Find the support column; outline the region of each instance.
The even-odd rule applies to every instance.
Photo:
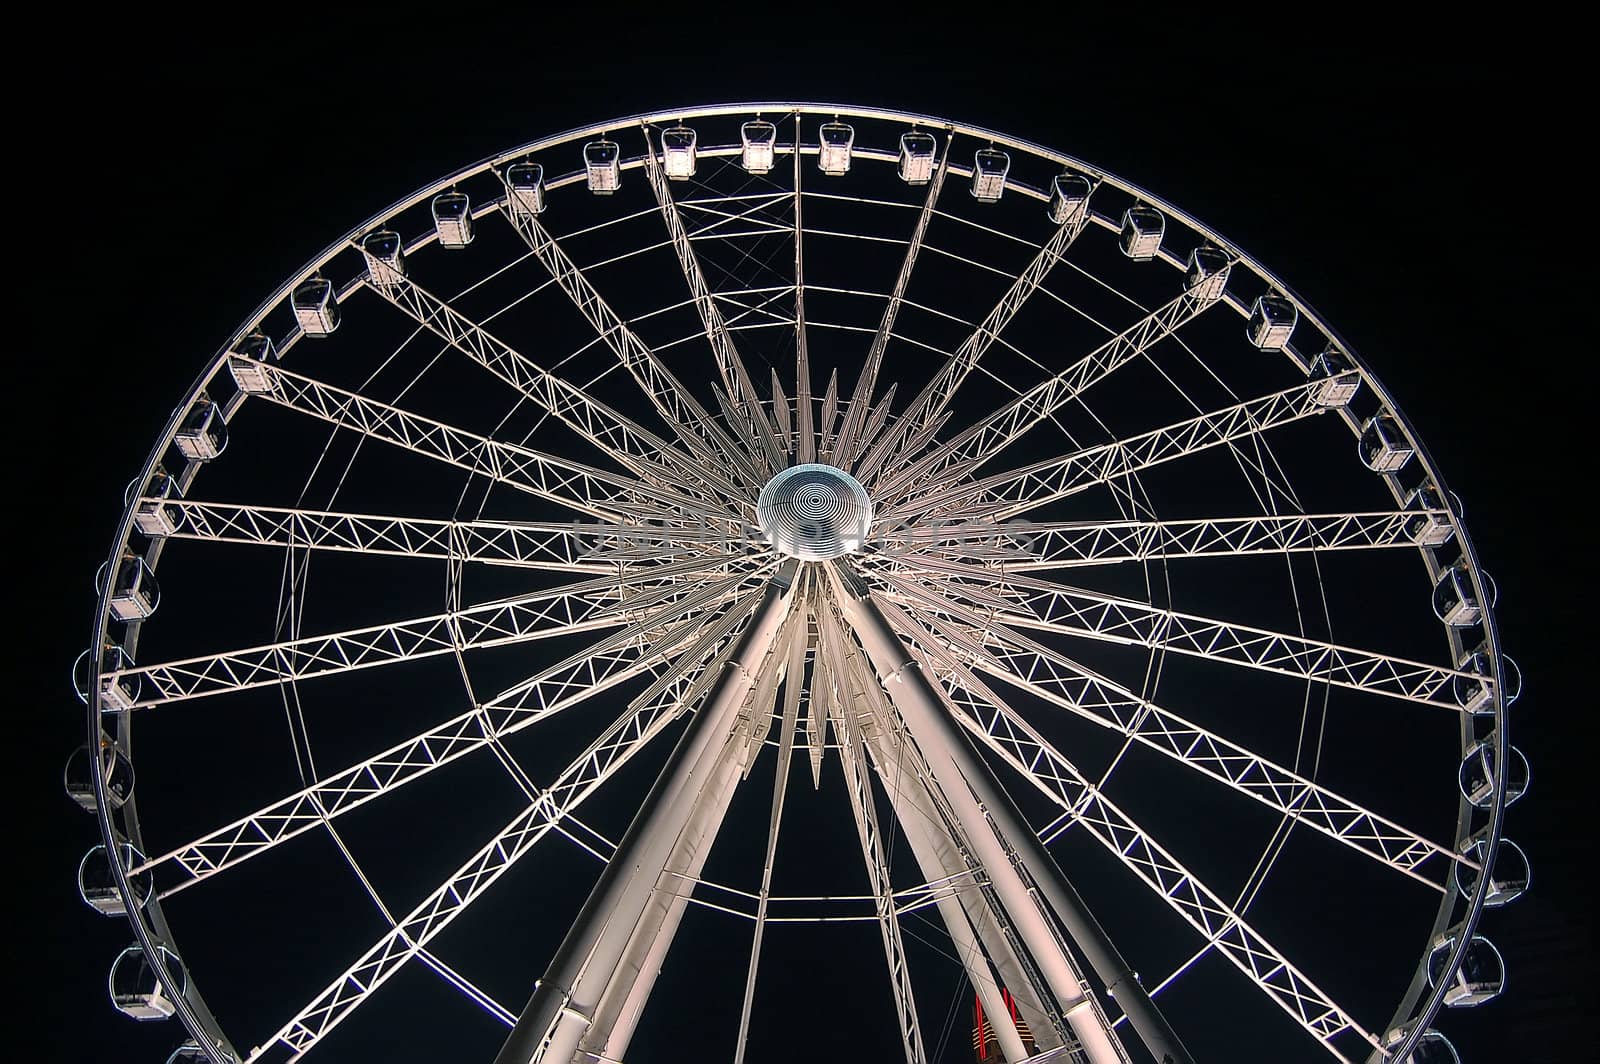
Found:
[[[1002,986],[1010,990],[1041,1051],[1063,1044],[1046,1000],[1037,997],[1049,991],[1034,986],[1000,919],[976,882],[950,897],[941,898],[937,905],[959,951],[970,947],[982,968],[982,980],[968,972],[996,1029],[1008,1059],[1014,1059],[1005,1028],[1013,1026],[999,991]],[[875,768],[924,877],[931,882],[969,872],[969,862],[936,803],[920,771],[921,759],[884,715],[893,711],[887,707],[876,708],[878,738],[869,747]],[[995,980],[981,958],[986,953],[1000,979]],[[994,999],[983,996],[986,990]]]
[[[766,656],[789,607],[797,565],[790,560],[769,583],[763,599],[701,707],[692,719],[548,968],[496,1058],[494,1064],[569,1061],[592,1020],[601,994],[616,968],[695,804],[694,798],[708,786],[725,744],[732,738],[738,711],[754,684],[754,672]]]
[[[894,704],[1013,923],[1024,940],[1093,1064],[1120,1064],[1122,1055],[1110,1031],[1103,1025],[1032,891],[1037,890],[1129,1017],[1130,1023],[1160,1064],[1193,1064],[1186,1051],[1086,906],[967,741],[932,684],[893,631],[862,582],[841,559],[828,565],[845,618],[855,631]]]
[[[1007,1061],[1023,1061],[1028,1054],[1004,1001],[1000,984],[991,970],[961,899],[946,893],[939,897],[935,904],[968,977],[1000,1040],[1002,1053]],[[902,834],[927,882],[936,882],[966,869],[966,864],[942,856],[954,846],[948,836],[930,815],[931,799],[926,810],[917,798],[928,798],[919,781],[903,781],[898,785],[890,783],[883,755],[874,754],[878,776],[885,784],[892,809],[901,825]]]
[[[582,1040],[578,1059],[623,1060],[632,1036],[659,975],[688,904],[693,885],[700,876],[746,766],[762,748],[757,743],[725,747],[724,758],[680,836],[665,867],[664,874],[632,936],[621,963],[602,993],[592,1024]]]

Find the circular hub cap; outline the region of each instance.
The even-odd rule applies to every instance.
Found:
[[[858,550],[865,541],[872,518],[872,505],[863,486],[843,470],[823,464],[803,464],[782,471],[761,490],[757,506],[758,522],[767,541],[781,554],[812,561],[832,559]]]

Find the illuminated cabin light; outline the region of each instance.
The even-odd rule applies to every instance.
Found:
[[[850,125],[835,121],[826,123],[819,127],[819,148],[818,165],[823,173],[832,176],[839,176],[847,173],[850,169],[854,130]]]
[[[766,174],[774,168],[777,127],[772,123],[758,118],[743,124],[741,128],[742,152],[741,162],[744,169],[751,174]]]
[[[687,180],[696,173],[696,156],[697,136],[694,130],[680,124],[662,132],[663,170],[670,180]]]

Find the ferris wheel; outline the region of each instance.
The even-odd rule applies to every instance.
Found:
[[[135,941],[110,966],[112,1003],[134,1019],[182,1021],[174,1062],[357,1058],[438,1032],[488,1063],[770,1059],[842,1008],[904,1060],[1134,1062],[1212,1060],[1456,1061],[1445,1012],[1495,998],[1507,973],[1479,918],[1527,889],[1528,859],[1501,831],[1529,776],[1505,724],[1521,683],[1494,627],[1495,585],[1478,563],[1457,500],[1375,375],[1281,279],[1175,206],[1075,158],[989,130],[883,109],[789,102],[702,107],[620,119],[532,142],[448,176],[351,229],[262,303],[184,395],[129,490],[76,685],[87,706],[87,743],[67,762],[66,785],[103,835],[78,870],[85,902],[129,921]],[[692,1053],[672,1032],[692,1012]]]

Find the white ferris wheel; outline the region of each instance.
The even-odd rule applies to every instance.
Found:
[[[1518,686],[1460,510],[1414,431],[1369,369],[1283,281],[1178,208],[1082,161],[983,128],[881,109],[789,102],[702,107],[626,118],[541,139],[448,176],[350,230],[261,304],[184,395],[130,488],[77,681],[89,731],[65,778],[104,836],[79,869],[85,901],[132,924],[134,942],[110,967],[113,1004],[135,1019],[181,1019],[176,1061],[248,1062],[366,1057],[363,1036],[449,1023],[504,1064],[688,1059],[663,1040],[662,999],[723,980],[698,1024],[693,1059],[759,1061],[839,1008],[868,1009],[907,1062],[1051,1060],[1084,1064],[1273,1059],[1454,1062],[1445,1011],[1496,997],[1507,976],[1478,919],[1527,888],[1528,861],[1501,829],[1529,774],[1505,727]],[[254,942],[249,928],[287,910],[291,929],[330,912],[325,931]],[[436,1013],[383,1003],[406,980],[451,1000]],[[778,1001],[803,976],[815,998]]]

